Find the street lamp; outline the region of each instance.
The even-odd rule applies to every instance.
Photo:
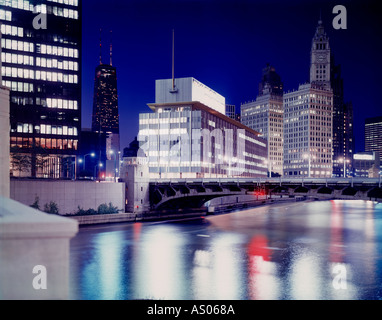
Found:
[[[340,158],[339,161],[341,164],[343,161],[344,167],[344,178],[346,178],[346,162],[348,163],[351,161],[348,159],[344,158]]]
[[[86,167],[85,164],[86,156],[90,156],[89,155],[92,157],[95,157],[95,153],[94,152],[90,152],[92,153],[85,154],[83,160],[81,159],[78,160],[79,163],[83,163],[83,169],[84,171]]]
[[[96,170],[97,166],[98,168],[102,168],[103,166],[103,164],[102,163],[98,163],[98,164],[94,166],[94,179],[97,180],[97,175]]]

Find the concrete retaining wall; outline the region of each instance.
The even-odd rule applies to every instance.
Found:
[[[124,211],[125,205],[125,183],[99,183],[92,181],[58,181],[36,180],[24,180],[12,179],[10,183],[10,198],[29,206],[34,202],[37,196],[39,199],[40,210],[43,210],[45,204],[53,201],[57,203],[60,214],[68,214],[76,212],[79,206],[85,210],[90,208],[96,210],[100,204],[104,203],[108,204],[111,203]]]

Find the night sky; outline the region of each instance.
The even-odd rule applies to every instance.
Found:
[[[285,91],[297,89],[299,84],[309,80],[309,71],[311,42],[321,13],[325,29],[330,39],[330,45],[337,64],[341,64],[344,82],[345,100],[353,102],[356,152],[364,150],[364,121],[366,117],[381,116],[381,80],[382,62],[381,55],[382,13],[377,6],[378,1],[240,1],[150,0],[83,0],[82,127],[90,129],[94,81],[94,71],[99,62],[99,28],[103,29],[103,62],[109,64],[109,31],[113,30],[113,65],[117,67],[120,117],[121,150],[138,134],[138,113],[151,112],[146,103],[155,102],[155,80],[171,78],[172,29],[175,29],[175,77],[193,77],[226,97],[226,103],[239,105],[256,98],[263,68],[268,63],[274,66],[282,79]],[[347,30],[335,30],[332,26],[332,21],[335,16],[332,12],[333,7],[340,4],[347,8]]]

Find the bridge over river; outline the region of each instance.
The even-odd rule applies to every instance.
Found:
[[[318,199],[350,199],[382,201],[382,197],[381,178],[330,178],[326,179],[312,178],[281,178],[222,178],[194,179],[190,180],[182,179],[175,179],[167,180],[159,179],[150,181],[150,205],[153,210],[171,210],[195,208],[203,207],[205,203],[213,199],[227,196],[254,195],[253,200],[257,199],[259,195],[268,197],[272,196],[299,197]]]

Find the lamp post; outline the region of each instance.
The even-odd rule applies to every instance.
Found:
[[[87,169],[86,168],[85,164],[86,156],[89,156],[90,155],[91,157],[95,157],[95,153],[94,152],[90,152],[92,153],[85,154],[82,160],[81,157],[78,161],[79,163],[83,163],[83,170]]]
[[[103,166],[103,164],[102,163],[98,163],[98,164],[94,166],[94,179],[97,180],[97,175],[96,168],[99,167],[97,168],[102,168]]]

